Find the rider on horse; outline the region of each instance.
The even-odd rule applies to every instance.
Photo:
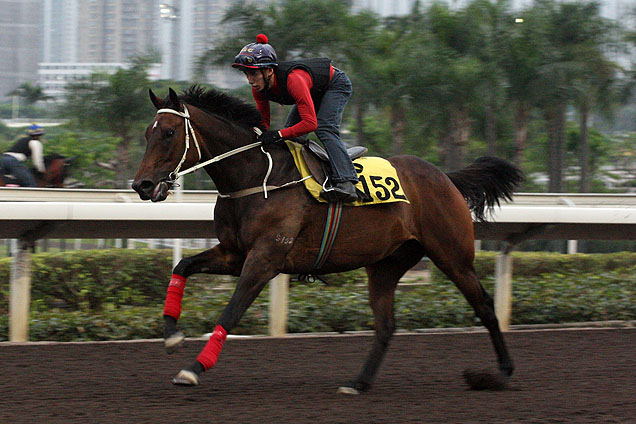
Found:
[[[232,66],[243,71],[252,88],[252,93],[262,117],[265,128],[270,128],[270,101],[285,105],[293,105],[283,129],[265,131],[259,138],[265,146],[282,140],[303,136],[313,131],[323,144],[327,150],[331,166],[331,187],[325,186],[320,196],[331,202],[352,202],[358,200],[355,185],[359,180],[339,133],[344,108],[352,94],[352,84],[344,72],[332,66],[329,58],[320,58],[283,62],[278,62],[275,51],[264,34],[260,34],[256,37],[257,42],[246,45],[235,58]]]
[[[20,139],[2,155],[0,162],[0,167],[5,174],[11,174],[17,179],[20,186],[25,187],[37,187],[35,178],[30,169],[23,164],[29,157],[39,173],[45,173],[46,170],[43,158],[43,146],[40,137],[45,134],[44,129],[36,124],[32,124],[27,131],[28,136]]]

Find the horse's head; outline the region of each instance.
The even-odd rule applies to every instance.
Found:
[[[160,99],[149,89],[150,99],[158,111],[153,121],[146,129],[145,136],[147,144],[145,153],[134,180],[132,187],[139,195],[142,200],[162,201],[166,199],[168,192],[176,179],[176,173],[183,167],[188,167],[196,163],[199,159],[196,148],[187,149],[188,139],[191,148],[192,144],[193,130],[189,123],[189,113],[187,109],[181,102],[174,90],[170,89],[167,99]]]
[[[64,187],[64,183],[69,171],[73,158],[69,158],[55,153],[44,156],[44,160],[46,171],[40,178],[37,178],[38,185],[44,187],[51,187],[60,188]]]

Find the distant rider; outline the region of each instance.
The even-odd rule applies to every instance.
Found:
[[[264,34],[258,34],[256,43],[247,44],[235,58],[232,66],[243,71],[252,88],[252,93],[263,119],[264,126],[269,129],[270,125],[270,101],[285,105],[293,105],[282,130],[267,130],[259,137],[264,145],[305,135],[313,131],[326,148],[331,166],[331,187],[325,187],[320,196],[331,202],[352,202],[358,199],[354,185],[358,182],[357,175],[339,133],[343,112],[352,94],[352,84],[344,72],[332,66],[329,58],[320,58],[283,62],[278,62],[275,51]]]
[[[45,134],[44,129],[36,124],[32,124],[27,131],[28,136],[20,139],[10,148],[4,152],[0,161],[0,168],[2,168],[5,174],[9,174],[14,176],[18,180],[18,184],[23,187],[36,187],[36,180],[30,169],[23,164],[29,157],[39,173],[45,173],[45,167],[43,159],[43,146],[40,137]]]

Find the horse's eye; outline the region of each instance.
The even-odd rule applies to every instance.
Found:
[[[166,137],[172,137],[175,133],[176,132],[172,129],[170,129],[166,131]]]

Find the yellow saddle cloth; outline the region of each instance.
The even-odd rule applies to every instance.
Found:
[[[367,199],[359,200],[347,205],[356,206],[360,206],[383,203],[402,202],[410,203],[403,191],[396,171],[389,161],[385,159],[377,157],[362,157],[353,161],[359,181],[355,187],[367,195]],[[288,140],[285,140],[302,178],[312,175],[301,152],[302,145]],[[309,178],[303,181],[306,188],[312,196],[318,201],[326,203],[327,201],[321,198],[320,193],[323,187],[313,178]]]

